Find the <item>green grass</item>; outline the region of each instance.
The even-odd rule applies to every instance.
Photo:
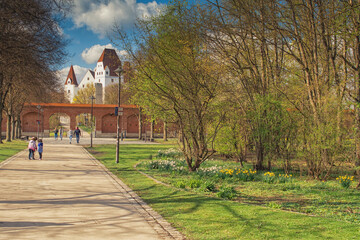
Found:
[[[0,162],[4,161],[5,160],[15,154],[21,151],[22,150],[26,149],[28,143],[25,141],[19,140],[15,140],[11,142],[7,142],[4,140],[3,139],[3,144],[0,144]]]
[[[91,127],[90,127],[83,125],[80,127],[81,130],[86,132],[90,134],[91,132]],[[95,127],[92,128],[95,129]]]
[[[115,146],[106,146],[98,146],[90,150],[95,157],[103,162],[107,167],[111,171],[121,179],[168,221],[189,239],[288,239],[359,239],[360,235],[358,224],[322,217],[316,217],[275,209],[274,205],[267,207],[224,200],[202,193],[168,187],[158,184],[134,170],[133,166],[140,161],[148,159],[160,149],[165,149],[171,147],[170,145],[122,145],[120,151],[120,164],[115,164]],[[169,178],[174,176],[167,174]]]

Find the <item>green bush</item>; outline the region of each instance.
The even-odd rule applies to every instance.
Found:
[[[279,209],[283,206],[282,205],[275,202],[268,202],[266,205],[271,208],[278,209]]]
[[[235,198],[237,194],[236,189],[235,191],[234,187],[228,186],[222,186],[221,188],[220,186],[219,192],[217,194],[218,197],[231,200]]]
[[[198,179],[192,179],[188,181],[188,185],[191,189],[198,188],[202,185],[202,181]]]
[[[181,180],[182,181],[177,181],[175,184],[176,187],[181,188],[185,188],[186,187],[186,183],[185,182]]]
[[[214,192],[216,188],[216,186],[214,182],[212,181],[205,181],[202,185],[203,192],[204,191]]]

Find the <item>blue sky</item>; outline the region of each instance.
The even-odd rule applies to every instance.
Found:
[[[128,30],[132,28],[135,21],[136,17],[142,17],[156,14],[159,8],[163,7],[169,0],[158,0],[154,1],[144,0],[74,0],[74,5],[66,20],[60,25],[62,29],[65,38],[70,42],[66,49],[69,54],[68,61],[62,66],[59,72],[61,80],[65,82],[65,79],[71,65],[73,65],[79,83],[87,69],[93,69],[104,47],[111,48],[110,41],[106,35],[116,21],[124,30]],[[120,57],[124,53],[123,49],[116,49]]]

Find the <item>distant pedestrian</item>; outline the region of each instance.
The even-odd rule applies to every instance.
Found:
[[[59,131],[56,127],[54,130],[54,135],[56,141],[58,137],[58,133]]]
[[[28,145],[29,153],[29,160],[35,160],[34,156],[34,152],[35,152],[37,148],[36,143],[37,138],[35,137],[31,138],[31,139]]]
[[[69,140],[70,145],[72,143],[73,133],[73,132],[70,128],[68,132]]]
[[[43,146],[43,144],[42,139],[39,139],[38,142],[38,147],[39,159],[42,160]]]
[[[63,128],[61,127],[59,132],[60,136],[61,141],[63,138]]]
[[[81,133],[81,132],[78,126],[74,132],[76,136],[76,140],[78,144],[80,139]]]

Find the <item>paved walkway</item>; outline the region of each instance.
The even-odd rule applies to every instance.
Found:
[[[93,138],[93,144],[116,144],[116,138]],[[129,138],[127,138],[122,141],[120,141],[120,144],[158,144],[158,143],[147,141],[147,142],[135,139]],[[61,141],[59,137],[56,141],[53,137],[49,138],[44,138],[45,143],[63,144],[68,145],[69,143],[69,137],[64,137]],[[90,145],[90,137],[80,137],[80,141],[79,144],[82,145]],[[72,140],[72,145],[77,145],[75,135]]]
[[[28,160],[26,150],[0,164],[0,239],[133,239],[183,239],[182,235],[177,232],[125,185],[110,173],[96,160],[91,157],[86,150],[76,144],[52,144],[47,142],[45,146],[44,160]]]

